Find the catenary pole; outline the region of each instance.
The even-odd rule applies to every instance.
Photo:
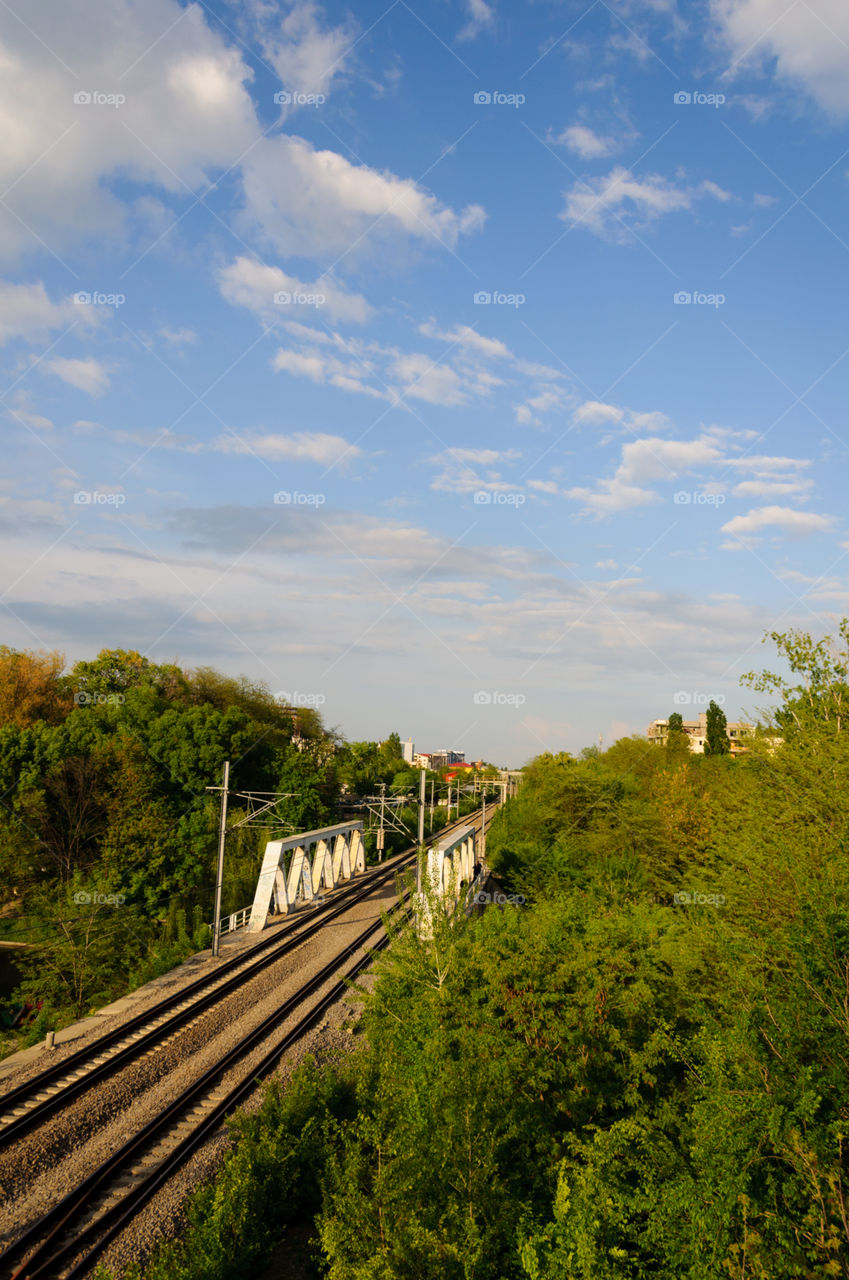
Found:
[[[218,957],[220,948],[221,914],[221,909],[223,886],[223,875],[228,799],[229,777],[230,762],[225,760],[223,768],[223,779],[221,799],[218,854],[214,904],[212,957]]]
[[[426,770],[422,767],[420,777],[417,840],[418,845],[421,847],[424,842],[425,814],[425,798],[426,776]]]

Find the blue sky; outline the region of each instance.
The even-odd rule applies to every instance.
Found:
[[[4,643],[63,650],[71,661],[108,645],[250,675],[320,711],[350,738],[383,736],[393,727],[423,750],[449,746],[505,764],[643,730],[653,717],[721,698],[730,719],[759,706],[738,676],[772,661],[759,641],[767,629],[829,632],[846,612],[849,554],[845,519],[849,134],[849,10],[838,0],[620,0],[616,3],[291,4],[45,0],[1,9],[0,325],[3,426]]]

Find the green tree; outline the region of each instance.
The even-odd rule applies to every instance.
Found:
[[[382,743],[380,749],[381,756],[388,762],[393,763],[403,758],[402,746],[400,736],[397,731],[393,731]]]
[[[704,751],[705,755],[723,755],[730,752],[730,742],[726,733],[727,719],[724,713],[714,700],[710,700],[707,712],[707,724]]]
[[[141,686],[150,687],[171,698],[186,690],[185,676],[175,664],[157,665],[136,651],[103,649],[95,660],[77,662],[72,669],[69,678],[77,702],[90,705],[100,699],[119,699],[128,689]]]
[[[816,642],[809,633],[793,630],[784,633],[770,632],[763,638],[773,642],[793,675],[801,678],[794,685],[785,677],[768,671],[746,673],[740,682],[758,691],[779,696],[783,701],[774,714],[767,716],[787,739],[799,734],[803,735],[815,724],[828,726],[833,734],[840,734],[849,727],[849,618],[843,618],[838,627],[839,641],[828,635]]]
[[[680,713],[674,712],[669,717],[665,748],[667,763],[671,765],[680,764],[689,757],[691,749],[689,736],[683,728],[683,718]]]

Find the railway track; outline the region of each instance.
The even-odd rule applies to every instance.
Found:
[[[257,1081],[273,1071],[282,1053],[298,1040],[345,991],[348,982],[362,970],[388,939],[382,921],[370,923],[346,949],[318,972],[298,992],[245,1037],[227,1055],[178,1096],[173,1102],[106,1160],[89,1177],[19,1237],[0,1257],[3,1272],[25,1253],[27,1259],[11,1273],[11,1280],[70,1280],[83,1275],[118,1232],[189,1155],[253,1089]],[[339,964],[379,933],[384,933],[380,942],[350,968],[312,1009],[297,1022],[236,1085],[222,1092],[214,1087],[219,1076],[271,1033],[277,1025],[339,970]]]
[[[0,1149],[30,1130],[92,1086],[163,1041],[257,973],[316,934],[327,923],[345,912],[409,863],[413,855],[407,850],[332,895],[332,905],[309,917],[296,915],[288,927],[250,948],[250,952],[224,962],[213,972],[205,975],[27,1081],[0,1096]]]
[[[101,1252],[190,1155],[252,1091],[258,1081],[276,1068],[281,1056],[344,994],[348,984],[389,940],[381,920],[371,921],[332,959],[87,1176],[71,1191],[28,1227],[0,1254],[0,1273],[15,1280],[67,1280],[85,1275]],[[307,939],[332,917],[325,909],[317,919],[294,921],[284,934],[251,949],[252,955],[229,962],[223,982],[220,970],[149,1010],[126,1042],[129,1023],[79,1052],[89,1060],[67,1071],[76,1054],[57,1066],[70,1078],[51,1080],[52,1094],[45,1089],[45,1073],[20,1088],[29,1090],[32,1105],[13,1120],[28,1129],[101,1079],[173,1032],[175,1019],[181,1026],[223,994]],[[414,861],[415,850],[406,850],[333,899],[332,915],[341,915]],[[220,1078],[271,1036],[273,1042],[261,1058],[233,1083],[223,1084]],[[337,980],[288,1032],[275,1036],[274,1032],[333,977]],[[479,811],[444,828],[440,836],[463,824],[481,825]],[[363,948],[369,948],[339,977],[340,966]],[[7,1126],[0,1134],[11,1142],[16,1131]],[[394,910],[403,914],[408,894],[404,894]],[[103,1041],[108,1039],[113,1052],[103,1059]],[[191,991],[190,1004],[182,1007]]]

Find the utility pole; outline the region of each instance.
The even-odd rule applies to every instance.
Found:
[[[426,777],[426,770],[422,767],[420,775],[417,842],[420,848],[424,842],[425,814],[425,799]]]
[[[385,793],[386,783],[380,783],[380,814],[379,827],[377,835],[377,840],[378,862],[382,862],[383,853],[385,845],[384,818],[385,812]]]
[[[225,844],[226,831],[230,764],[229,760],[224,762],[220,814],[219,841],[214,904],[212,952],[212,957],[218,957],[220,949],[221,914]]]
[[[424,854],[424,830],[426,771],[423,766],[420,776],[419,802],[418,817],[417,846],[416,875],[416,892],[420,897],[421,891],[421,883],[422,861]]]
[[[430,795],[430,825],[431,831],[433,830],[434,818],[434,780],[431,778]]]

